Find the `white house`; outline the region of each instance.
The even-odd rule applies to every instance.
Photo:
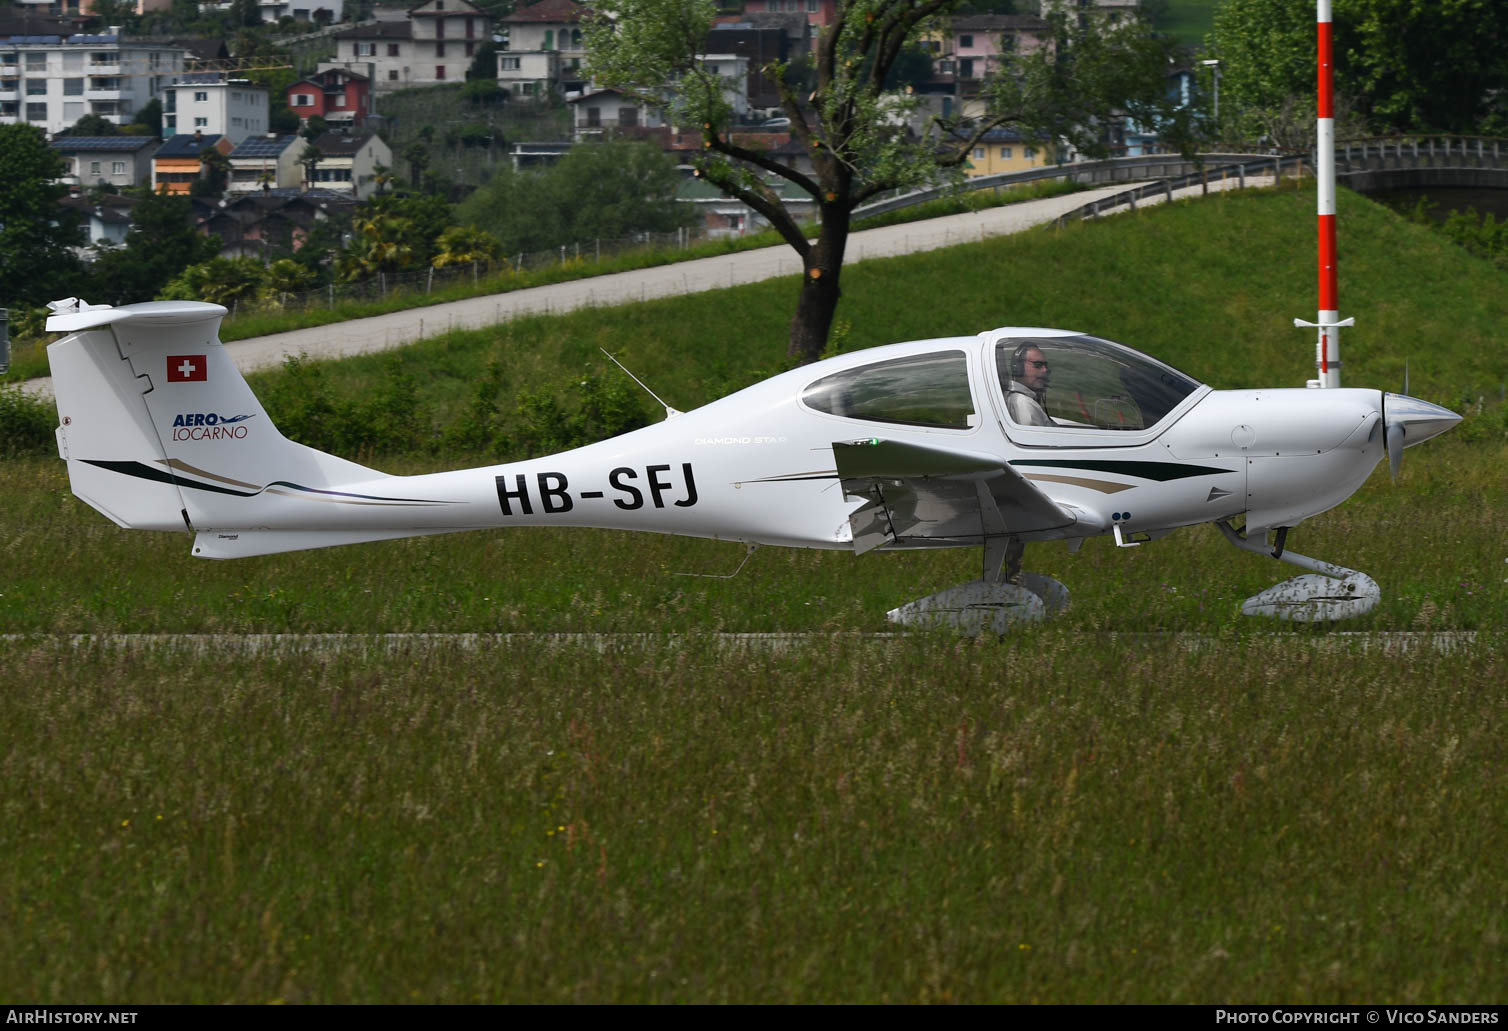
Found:
[[[663,128],[668,125],[661,110],[617,89],[604,89],[583,94],[567,101],[573,112],[573,136],[577,140],[601,136],[606,133],[615,132],[625,135],[644,135],[643,130]]]
[[[587,83],[582,68],[586,55],[581,26],[582,19],[592,13],[590,9],[572,0],[539,0],[499,19],[497,24],[500,31],[506,34],[506,40],[498,55],[498,81],[504,89],[521,96],[537,96],[548,90],[566,92],[582,90]]]
[[[486,13],[465,0],[429,0],[409,10],[403,21],[379,21],[334,33],[337,50],[334,62],[370,76],[376,91],[463,81],[479,47],[491,37],[491,22]]]
[[[61,179],[75,190],[88,189],[102,185],[120,188],[150,184],[152,171],[152,159],[161,143],[154,137],[121,135],[105,137],[59,137],[48,144],[49,148],[58,153],[68,162],[68,170]]]
[[[187,51],[182,45],[124,41],[115,35],[74,34],[67,36],[54,35],[14,36],[0,42],[0,124],[31,123],[54,136],[88,114],[96,114],[116,124],[125,124],[184,70]]]
[[[277,188],[293,188],[300,185],[303,175],[299,162],[309,145],[302,136],[267,134],[245,139],[229,154],[231,172],[227,193],[241,193]]]
[[[269,90],[243,79],[226,79],[218,73],[193,73],[179,77],[163,91],[163,138],[168,138],[179,133],[222,134],[235,145],[250,136],[266,134],[269,127]]]
[[[330,190],[348,192],[359,200],[365,200],[376,192],[375,176],[377,165],[393,167],[392,151],[383,140],[374,134],[367,136],[351,136],[336,132],[327,132],[319,137],[313,144],[320,154],[312,180],[306,185]]]

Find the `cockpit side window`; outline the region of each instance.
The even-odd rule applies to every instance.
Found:
[[[1052,426],[1123,431],[1143,430],[1158,423],[1200,384],[1172,368],[1118,344],[1088,336],[1002,338],[996,345],[996,363],[1009,421],[1020,426]]]
[[[966,356],[963,351],[951,350],[888,360],[836,373],[813,382],[803,391],[802,402],[819,412],[868,421],[948,429],[969,429],[978,422],[970,388]]]

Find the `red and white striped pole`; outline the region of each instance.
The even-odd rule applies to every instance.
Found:
[[[1318,327],[1316,359],[1318,378],[1309,382],[1311,386],[1330,388],[1340,387],[1339,327],[1352,324],[1350,319],[1341,322],[1338,318],[1338,290],[1336,229],[1331,0],[1317,0],[1317,38],[1318,60],[1316,160],[1318,231],[1318,316],[1316,324],[1295,319],[1295,325]]]

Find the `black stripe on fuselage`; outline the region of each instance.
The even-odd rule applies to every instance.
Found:
[[[1011,466],[1049,467],[1099,471],[1161,481],[1166,481],[1198,476],[1227,474],[1234,471],[1224,468],[1157,462],[1117,460],[1065,459],[1019,459],[1010,461]]]
[[[262,491],[244,491],[188,479],[138,462],[132,461],[80,460],[87,464],[129,476],[240,497],[257,497]],[[429,499],[415,499],[382,497],[305,487],[289,481],[271,481],[266,487],[281,486],[310,493],[376,501],[445,504],[453,503]]]

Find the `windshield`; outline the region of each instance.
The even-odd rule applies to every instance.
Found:
[[[996,344],[996,364],[1010,422],[1024,426],[1056,426],[1129,431],[1147,429],[1158,422],[1199,386],[1197,381],[1164,364],[1121,345],[1095,337],[1077,336],[1003,338]]]

